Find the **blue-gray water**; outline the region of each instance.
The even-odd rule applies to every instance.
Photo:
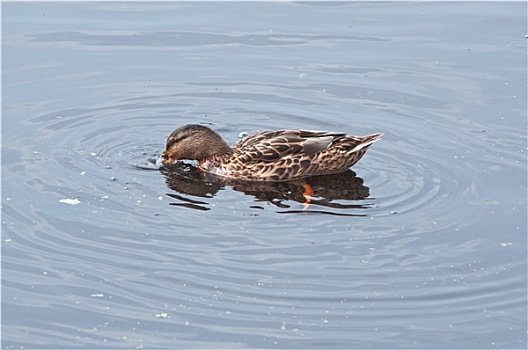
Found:
[[[161,3],[22,3],[2,2],[2,349],[120,348],[526,348],[527,213],[526,192],[526,3],[401,3],[270,3],[165,2]],[[344,178],[327,178],[310,184],[318,192],[307,209],[302,204],[302,186],[238,186],[204,182],[189,164],[176,172],[167,172],[148,163],[162,152],[166,138],[174,128],[189,123],[204,123],[221,133],[230,144],[241,134],[284,127],[344,131],[359,135],[383,131],[384,136]]]

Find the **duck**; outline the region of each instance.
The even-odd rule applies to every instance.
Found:
[[[161,164],[167,166],[181,160],[196,160],[201,171],[222,178],[232,180],[273,182],[294,181],[314,176],[335,174],[344,172],[359,161],[370,146],[381,138],[382,132],[359,137],[340,132],[334,132],[294,129],[284,129],[259,132],[244,137],[236,142],[233,146],[229,146],[218,133],[205,125],[197,124],[187,124],[176,129],[169,135],[166,141],[165,149],[161,156]]]

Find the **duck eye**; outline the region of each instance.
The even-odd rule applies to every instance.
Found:
[[[171,146],[176,144],[180,142],[189,137],[189,135],[185,134],[183,135],[179,135],[175,137],[170,137],[167,139],[166,148],[170,148]]]

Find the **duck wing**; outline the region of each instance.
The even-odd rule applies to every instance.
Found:
[[[327,149],[334,143],[346,137],[346,133],[325,132],[306,130],[278,130],[263,132],[248,136],[238,141],[233,147],[236,153],[243,157],[245,162],[268,162],[275,161],[282,158],[298,156],[309,156]]]

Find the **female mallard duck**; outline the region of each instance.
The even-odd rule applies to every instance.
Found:
[[[227,145],[220,135],[206,126],[188,124],[177,129],[167,138],[165,150],[162,155],[162,163],[167,165],[181,159],[198,160],[198,166],[201,170],[221,177],[241,180],[264,181],[290,181],[317,175],[325,175],[343,172],[360,160],[370,145],[381,137],[381,133],[358,137],[339,132],[325,132],[305,130],[286,130],[266,131],[247,136],[237,142],[231,148]]]

